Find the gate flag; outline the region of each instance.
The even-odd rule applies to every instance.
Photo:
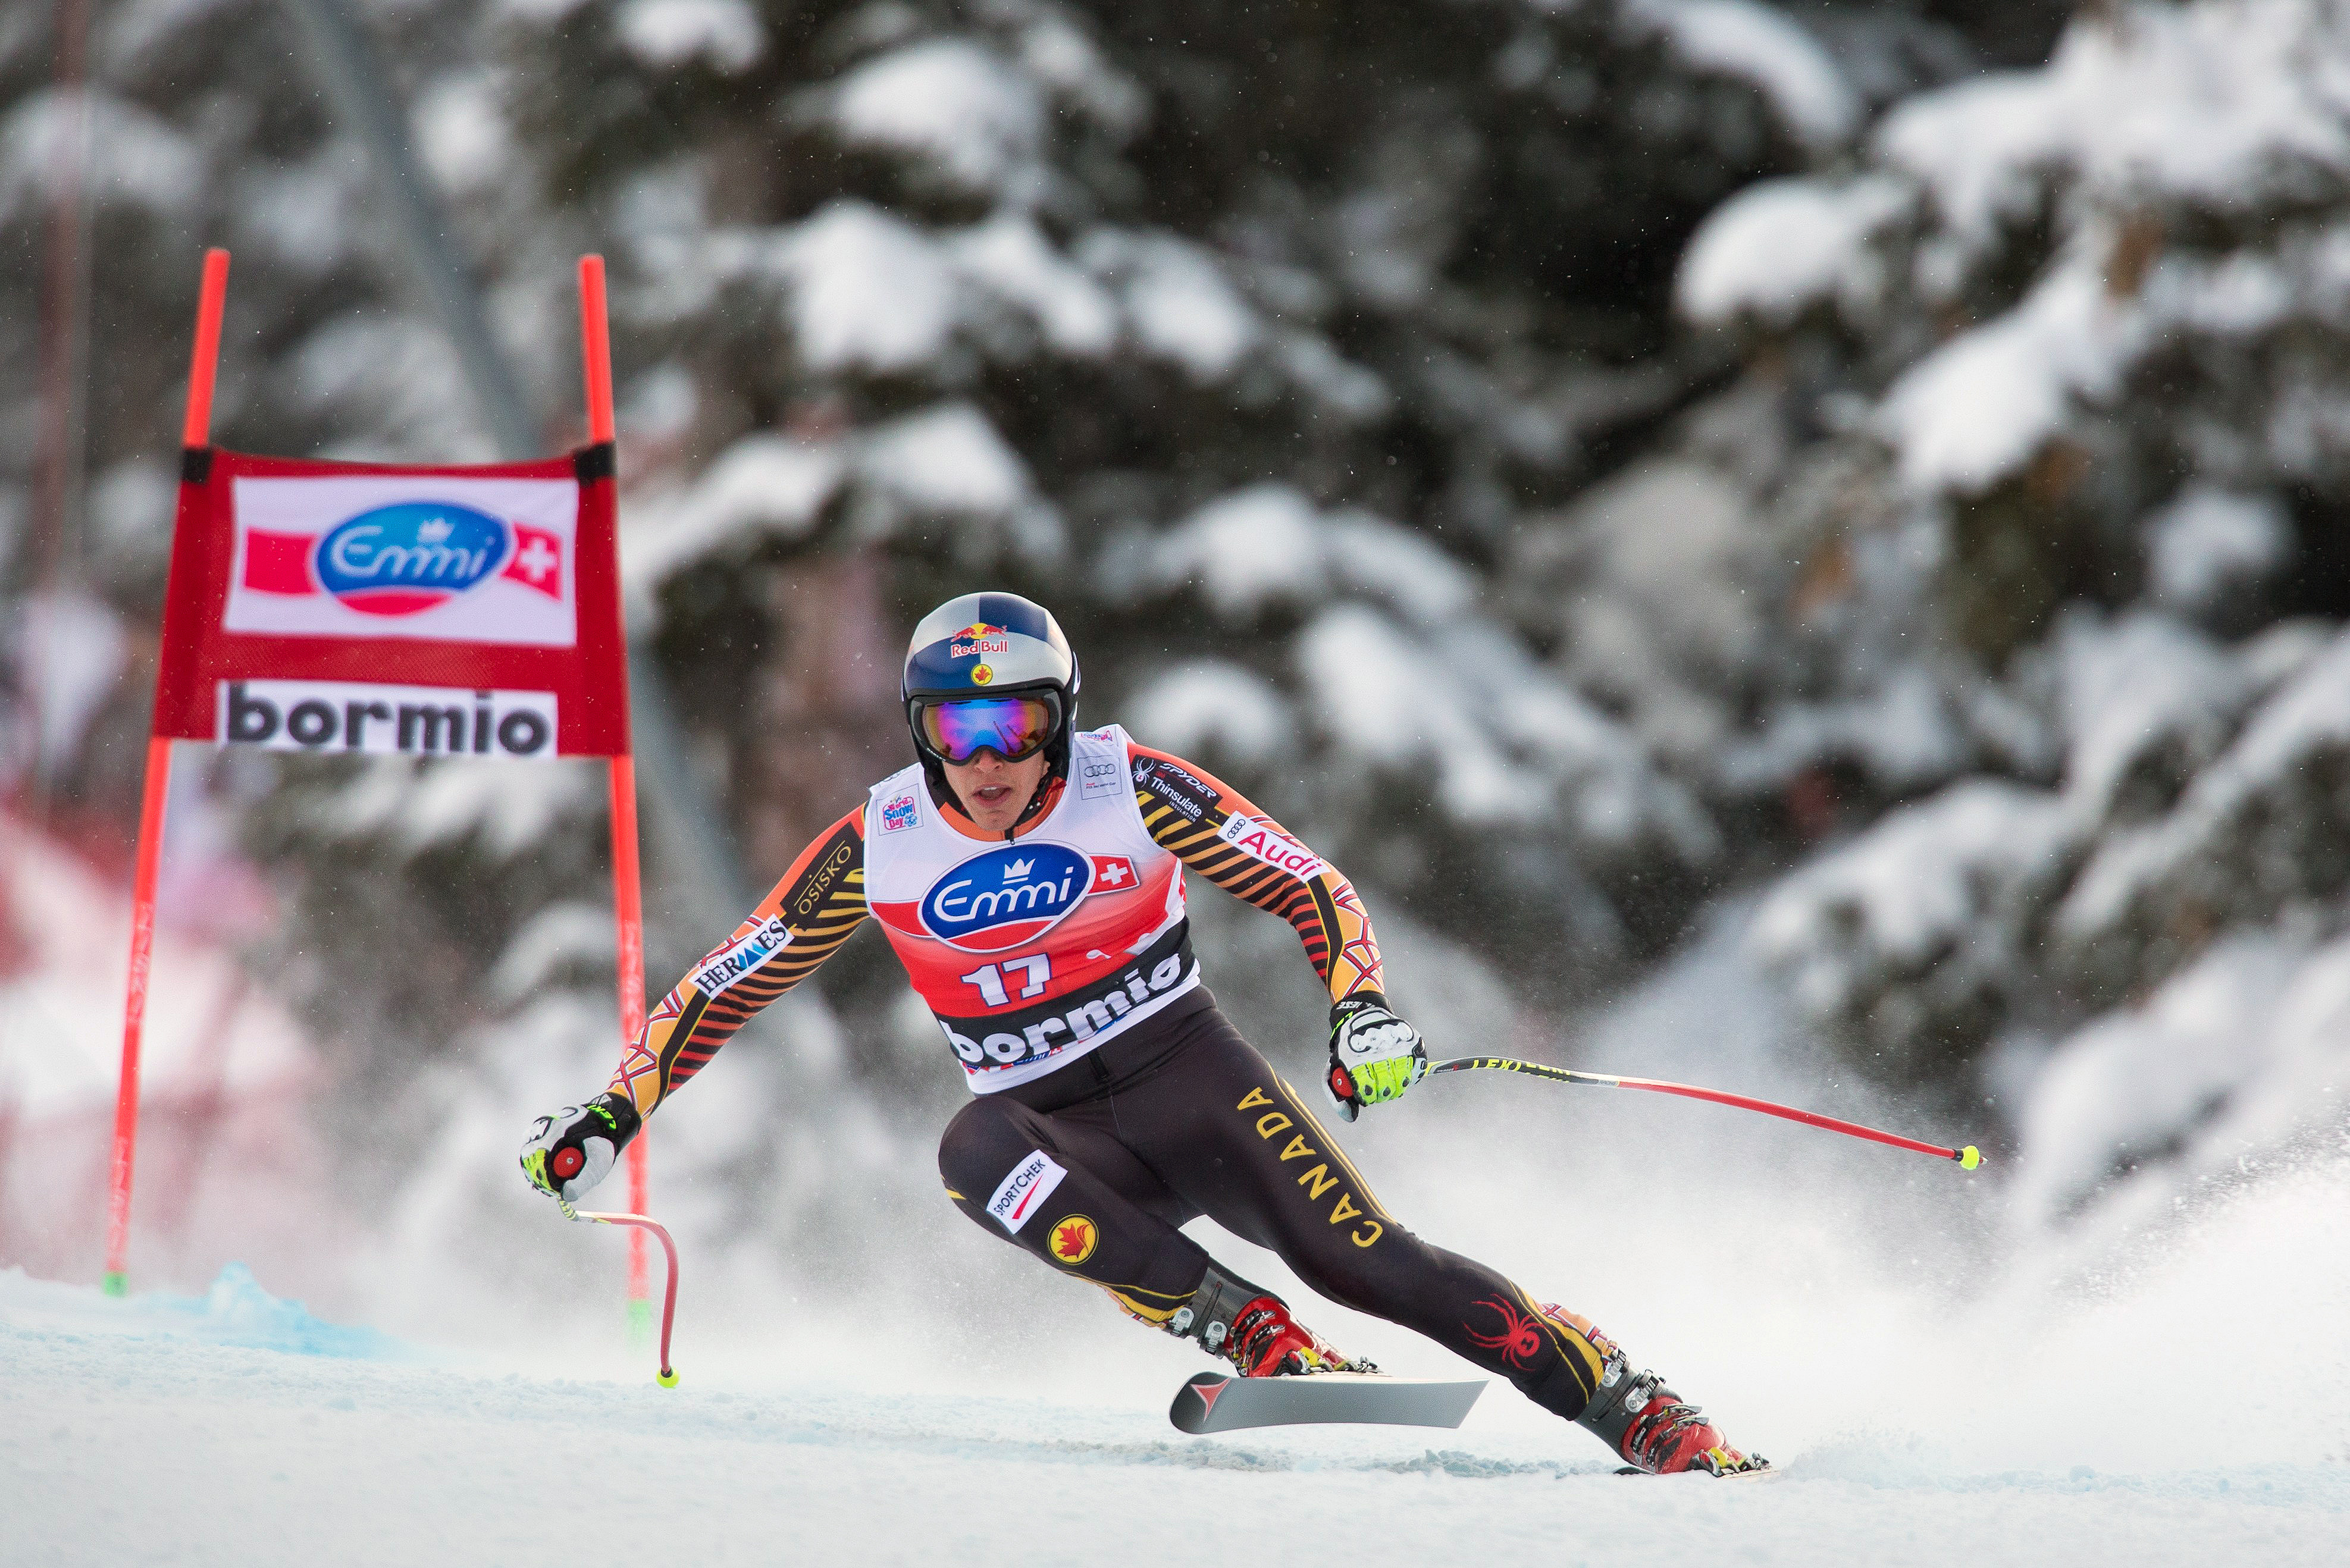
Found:
[[[578,273],[588,444],[564,459],[470,466],[418,466],[265,458],[213,447],[210,426],[230,256],[217,247],[205,253],[182,431],[182,463],[140,813],[109,1199],[105,1292],[124,1295],[140,1101],[140,1067],[173,740],[184,739],[318,753],[604,758],[609,794],[620,1034],[632,1044],[646,1026],[637,812],[618,566],[615,436],[605,271],[600,255],[582,256]],[[650,1324],[644,1230],[629,1230],[629,1321]],[[648,1198],[647,1138],[640,1135],[629,1148],[630,1209],[641,1216]]]
[[[563,460],[475,466],[401,466],[274,459],[203,447],[185,453],[165,611],[155,735],[311,753],[511,757],[627,756],[629,747],[610,446],[598,443]]]

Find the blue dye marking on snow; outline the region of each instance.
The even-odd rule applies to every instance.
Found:
[[[312,1315],[300,1302],[278,1299],[261,1287],[249,1268],[239,1262],[225,1264],[203,1297],[151,1294],[136,1298],[137,1305],[185,1320],[188,1327],[212,1342],[296,1354],[347,1358],[390,1358],[404,1355],[401,1343],[371,1328],[328,1324]]]

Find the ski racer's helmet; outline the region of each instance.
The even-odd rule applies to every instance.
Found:
[[[1045,751],[1050,776],[1066,776],[1081,678],[1076,659],[1055,618],[1041,607],[1014,593],[987,592],[961,596],[940,606],[920,619],[911,638],[901,677],[901,698],[919,755],[933,784],[944,788],[943,762],[965,762],[985,748],[1013,762]]]

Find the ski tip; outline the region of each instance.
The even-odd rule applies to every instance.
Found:
[[[1170,1421],[1176,1428],[1190,1435],[1203,1435],[1209,1430],[1216,1401],[1233,1380],[1227,1376],[1211,1372],[1201,1372],[1191,1376],[1178,1391],[1170,1408]]]
[[[679,1377],[674,1369],[665,1367],[658,1370],[656,1379],[658,1384],[666,1388],[673,1388],[678,1386]]]
[[[1962,1169],[1970,1171],[1977,1169],[1981,1162],[1981,1152],[1976,1146],[1970,1145],[1965,1147],[1957,1156],[1957,1159]]]

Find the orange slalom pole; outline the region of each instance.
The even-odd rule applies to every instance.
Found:
[[[613,389],[609,348],[605,266],[600,254],[583,255],[578,265],[582,324],[583,357],[590,442],[600,443],[615,440]]]
[[[639,862],[633,758],[626,753],[608,760],[608,785],[618,932],[618,990],[624,1052],[634,1045],[644,1031],[646,1017]],[[600,254],[583,255],[578,265],[584,378],[590,443],[612,443],[616,435],[605,266]],[[632,1333],[641,1335],[650,1330],[649,1259],[643,1226],[629,1226],[628,1312]],[[641,1216],[649,1208],[649,1156],[646,1132],[641,1130],[628,1152],[630,1209]]]
[[[141,1048],[151,966],[158,883],[172,758],[170,739],[151,734],[147,753],[134,876],[132,928],[109,1181],[105,1271],[100,1283],[105,1293],[118,1298],[127,1293],[127,1253],[137,1139]],[[203,448],[210,443],[210,423],[230,254],[215,246],[204,257],[182,434],[184,448]]]
[[[127,1292],[127,1252],[138,1126],[140,1056],[151,962],[157,885],[171,768],[171,741],[164,737],[151,737],[148,746],[135,870],[133,919],[109,1183],[107,1251],[102,1291],[118,1298]]]
[[[624,1052],[635,1045],[646,1028],[646,1014],[640,887],[633,759],[624,755],[608,760],[618,934],[618,972],[619,1003]],[[628,1310],[631,1332],[640,1335],[650,1328],[649,1264],[644,1229],[630,1227]],[[629,1151],[629,1205],[635,1214],[645,1215],[649,1206],[648,1129],[640,1128]]]
[[[213,247],[205,252],[195,338],[192,353],[189,397],[183,426],[182,447],[200,448],[210,444],[209,431],[230,254],[224,248]]]

